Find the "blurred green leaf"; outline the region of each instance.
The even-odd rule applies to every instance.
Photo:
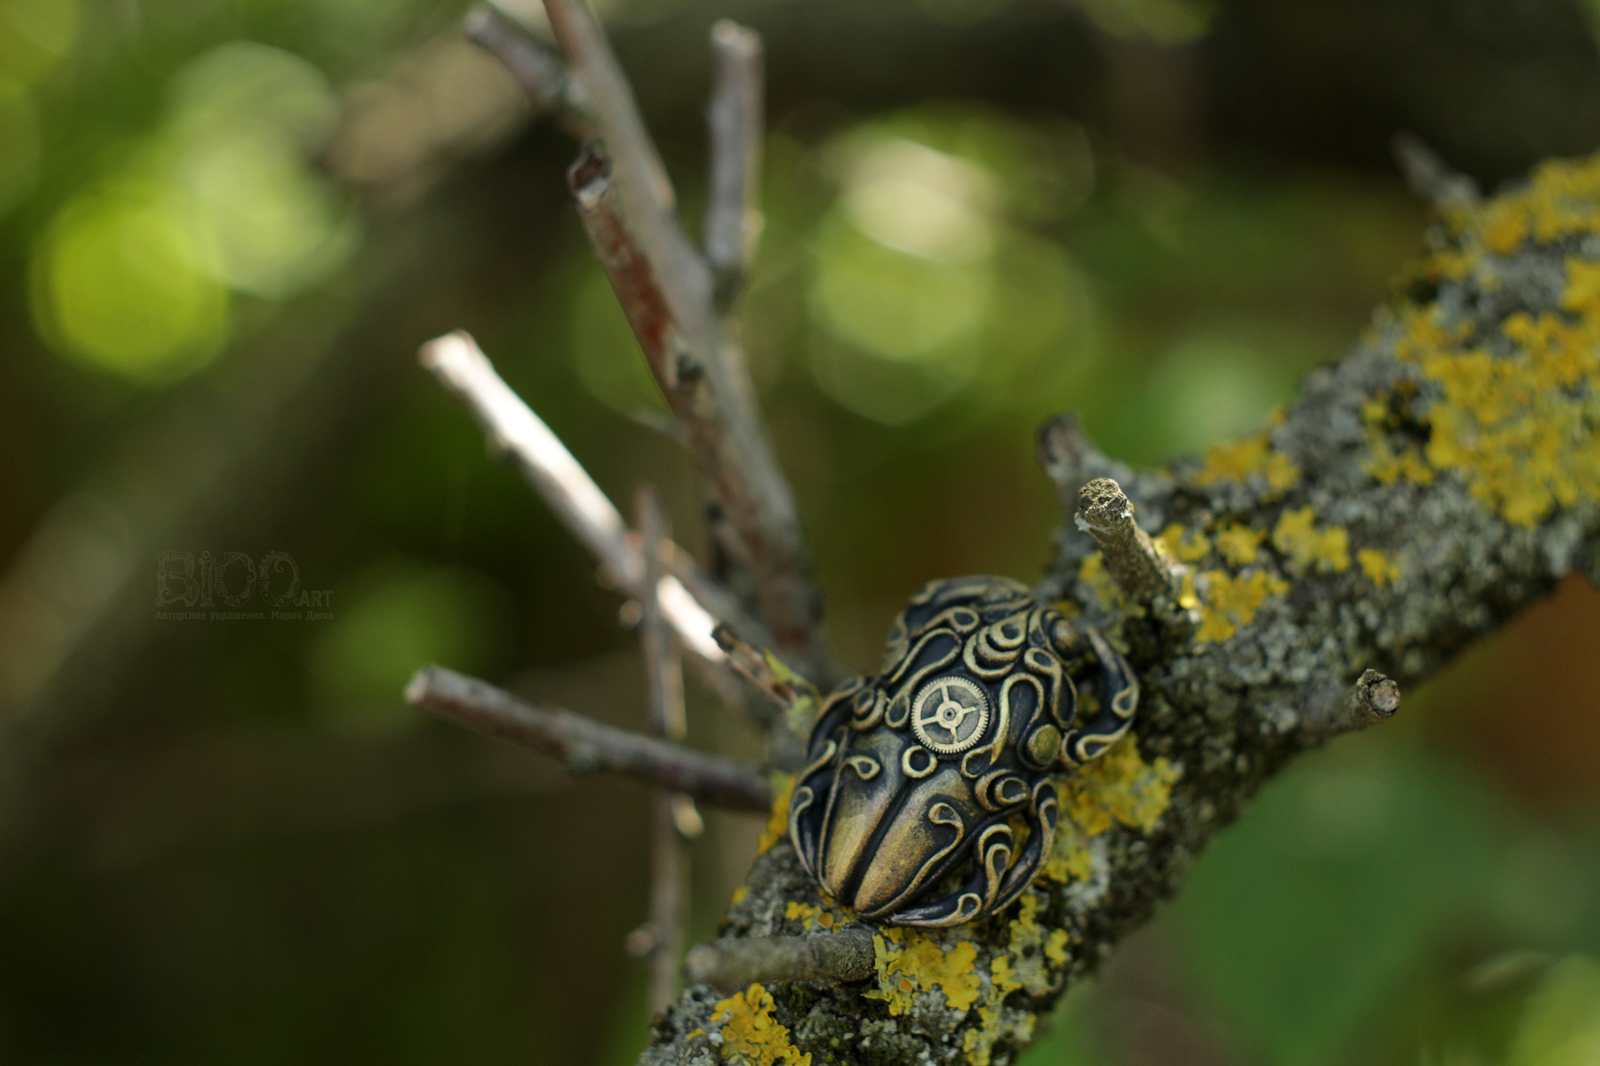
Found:
[[[1600,1061],[1600,963],[1586,956],[1574,955],[1555,965],[1529,998],[1506,1059],[1506,1066],[1592,1066]]]
[[[1490,892],[1492,866],[1482,798],[1455,769],[1427,758],[1379,752],[1327,753],[1309,759],[1266,787],[1237,825],[1224,833],[1196,864],[1176,910],[1194,969],[1194,985],[1275,1065],[1302,1066],[1336,1061],[1399,983],[1412,971],[1433,936]]]
[[[482,575],[459,568],[430,569],[402,560],[375,565],[336,590],[335,617],[313,645],[311,666],[317,701],[331,723],[349,728],[384,730],[417,720],[417,713],[402,702],[401,691],[417,667],[430,662],[471,673],[480,672],[501,653],[508,619],[503,593]]]
[[[31,84],[46,75],[67,53],[71,47],[78,27],[78,7],[75,0],[0,0],[0,76]]]
[[[229,324],[227,291],[200,267],[206,253],[180,206],[159,183],[131,181],[87,192],[68,204],[59,214],[36,248],[32,274],[36,325],[65,355],[130,379],[160,382],[187,374],[211,359],[221,348]]]

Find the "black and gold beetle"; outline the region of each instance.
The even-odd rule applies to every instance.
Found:
[[[1019,582],[1000,577],[976,576],[931,582],[914,597],[892,627],[881,673],[845,682],[826,699],[810,736],[807,765],[798,774],[789,812],[790,834],[803,864],[829,895],[871,921],[920,926],[955,926],[1005,907],[1029,885],[1049,854],[1058,814],[1052,770],[1070,769],[1098,756],[1128,729],[1138,699],[1138,683],[1124,659],[1093,628],[1073,626],[1058,610],[1039,604]],[[1078,725],[1075,675],[1091,683],[1090,720]],[[1019,855],[1010,820],[1020,813],[1029,831]]]

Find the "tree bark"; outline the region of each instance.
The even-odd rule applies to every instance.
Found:
[[[779,1063],[1008,1063],[1029,1042],[1039,1016],[1177,890],[1192,860],[1295,755],[1393,712],[1398,693],[1371,669],[1410,687],[1444,665],[1463,645],[1503,624],[1575,569],[1594,579],[1600,523],[1600,159],[1543,165],[1526,184],[1490,201],[1447,201],[1396,295],[1344,361],[1311,374],[1293,407],[1262,434],[1141,474],[1103,457],[1065,420],[1041,433],[1041,459],[1061,490],[1067,517],[1039,593],[1103,629],[1139,671],[1143,691],[1132,737],[1060,784],[1063,816],[1050,864],[1008,912],[952,931],[876,930],[874,975],[862,983],[774,981],[725,998],[703,985],[692,986],[656,1025],[642,1064]],[[1134,520],[1183,566],[1177,612],[1141,608],[1115,584],[1093,540],[1071,523],[1080,488],[1094,477],[1116,478],[1134,506]],[[723,925],[724,938],[813,934],[846,927],[853,917],[820,895],[784,838],[761,853]]]

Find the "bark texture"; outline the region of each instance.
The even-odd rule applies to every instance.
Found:
[[[1041,459],[1062,492],[1065,521],[1040,593],[1105,630],[1131,659],[1143,683],[1134,736],[1061,783],[1062,826],[1045,872],[1008,912],[950,931],[877,930],[873,978],[858,983],[776,982],[727,996],[693,985],[657,1024],[643,1064],[1006,1063],[1029,1043],[1038,1017],[1176,889],[1194,857],[1292,757],[1353,726],[1352,694],[1369,668],[1410,687],[1578,569],[1593,579],[1600,521],[1600,159],[1548,165],[1497,199],[1443,203],[1422,255],[1348,357],[1308,377],[1296,403],[1263,433],[1150,473],[1136,473],[1098,454],[1069,421],[1050,424],[1041,435]],[[1082,486],[1097,477],[1116,478],[1134,506],[1134,520],[1184,567],[1178,601],[1200,625],[1178,625],[1124,597],[1090,537],[1071,522]],[[779,830],[787,796],[779,794],[764,850],[725,919],[724,937],[793,935],[843,929],[853,917],[820,895]]]

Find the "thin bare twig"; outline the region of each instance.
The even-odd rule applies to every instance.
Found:
[[[1125,480],[1130,470],[1108,458],[1083,431],[1076,414],[1063,413],[1047,420],[1039,429],[1036,441],[1036,456],[1042,468],[1062,493],[1063,510],[1069,513],[1075,508],[1078,490],[1090,479],[1109,477]]]
[[[690,983],[706,983],[721,993],[730,993],[754,983],[781,980],[827,980],[845,982],[865,980],[873,976],[875,959],[872,929],[863,925],[852,925],[834,933],[797,936],[726,939],[694,947],[685,958],[685,970]]]
[[[820,601],[812,584],[793,498],[762,427],[742,352],[717,313],[711,269],[684,234],[667,174],[642,122],[632,93],[597,23],[579,0],[545,0],[551,26],[567,60],[570,74],[594,106],[601,144],[590,146],[568,175],[582,219],[645,356],[729,522],[721,545],[731,559],[750,573],[761,610],[780,649],[801,658],[809,671],[831,675],[832,662],[816,628]]]
[[[619,512],[545,423],[506,384],[470,335],[459,330],[422,345],[418,360],[469,406],[496,448],[512,456],[524,477],[555,511],[574,536],[599,559],[610,577],[637,599],[642,596],[646,568],[636,538],[632,538]],[[709,634],[719,618],[744,620],[731,594],[715,589],[715,583],[698,572],[686,552],[676,548],[672,553],[672,569],[683,577],[665,576],[658,593],[664,610],[683,643],[698,655],[715,662],[724,656]],[[718,607],[716,615],[706,609],[706,600]]]
[[[787,666],[772,653],[763,651],[742,639],[732,627],[724,623],[713,630],[713,638],[727,655],[729,666],[760,689],[783,710],[789,729],[796,737],[807,737],[821,703],[821,695],[816,686]]]
[[[674,997],[688,903],[688,861],[682,834],[687,819],[699,820],[687,795],[660,791],[652,796],[652,865],[649,922],[651,931],[648,1009],[651,1015],[666,1011]],[[637,493],[636,520],[641,535],[646,576],[640,601],[642,612],[640,635],[645,662],[651,729],[658,737],[681,744],[687,732],[680,662],[660,604],[652,590],[660,584],[662,547],[667,541],[667,522],[655,492],[646,485]]]
[[[609,771],[629,776],[656,787],[684,792],[707,803],[738,810],[769,812],[772,798],[766,781],[754,766],[642,734],[612,727],[571,711],[530,703],[487,683],[435,665],[425,665],[414,674],[405,691],[407,702],[474,730],[555,756],[576,772]]]
[[[596,128],[593,111],[581,88],[568,77],[565,65],[558,56],[533,39],[503,13],[491,6],[483,5],[469,10],[463,29],[468,40],[496,57],[515,80],[536,109],[554,115],[568,133],[580,140],[595,136]]]
[[[759,187],[764,126],[764,90],[763,47],[759,33],[724,18],[713,25],[711,37],[716,69],[715,87],[708,115],[711,145],[709,194],[703,237],[705,252],[713,273],[717,306],[725,311],[734,304],[761,224],[756,199]]]

